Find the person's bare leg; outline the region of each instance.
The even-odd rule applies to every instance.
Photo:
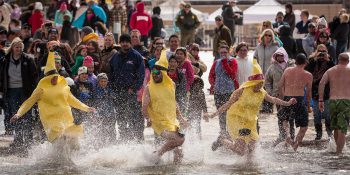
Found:
[[[250,141],[248,145],[248,149],[247,162],[248,163],[250,164],[253,163],[253,159],[254,153],[256,146],[256,141],[252,140],[254,141]]]
[[[299,135],[297,135],[295,140],[296,140],[293,146],[294,151],[296,151],[300,144],[301,144],[306,132],[308,128],[306,127],[300,127],[298,134]]]
[[[336,142],[337,147],[336,149],[336,153],[337,155],[341,154],[345,144],[345,135],[341,130],[337,130],[337,136],[338,138]]]
[[[338,138],[338,131],[340,130],[336,129],[334,131],[334,139],[337,144]]]
[[[160,156],[161,156],[166,152],[171,150],[177,147],[177,146],[181,146],[184,142],[185,141],[184,137],[180,137],[177,132],[172,132],[164,131],[161,135],[162,137],[166,139],[166,143],[161,147],[159,151],[157,151],[157,155]]]
[[[180,164],[182,162],[183,154],[181,146],[177,146],[179,147],[174,148],[174,164]]]
[[[241,156],[243,156],[245,152],[245,149],[246,145],[244,141],[245,140],[237,139],[235,141],[235,143],[234,143],[231,141],[227,139],[222,139],[221,142],[225,148],[229,149]]]
[[[290,134],[288,134],[290,130],[289,126],[290,128],[290,126],[289,122],[286,120],[284,120],[283,123],[284,133],[285,131],[286,135],[285,146],[289,145],[288,144],[293,146],[293,142],[291,138]]]

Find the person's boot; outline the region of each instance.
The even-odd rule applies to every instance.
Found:
[[[322,136],[322,124],[315,124],[316,137],[315,140],[321,140]]]

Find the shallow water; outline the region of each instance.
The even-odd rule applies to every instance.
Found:
[[[277,120],[274,114],[269,116],[260,116],[259,123],[261,127],[260,141],[257,148],[253,163],[248,165],[245,157],[241,157],[221,148],[215,152],[211,151],[211,143],[217,138],[219,127],[217,118],[212,120],[208,123],[202,121],[202,132],[203,140],[197,139],[196,135],[188,131],[186,135],[186,140],[183,146],[184,154],[183,164],[177,165],[172,164],[172,153],[164,154],[162,161],[159,165],[155,165],[150,162],[147,156],[151,154],[155,149],[153,145],[153,132],[149,127],[145,131],[146,144],[113,145],[97,150],[91,149],[88,141],[82,139],[80,152],[72,156],[71,161],[61,161],[54,158],[55,153],[50,143],[46,143],[33,147],[30,151],[28,158],[19,158],[15,156],[4,156],[0,155],[0,174],[349,174],[350,170],[350,160],[349,147],[347,147],[344,155],[339,157],[334,154],[329,152],[327,148],[327,143],[318,145],[312,144],[300,148],[296,153],[289,147],[284,147],[283,143],[279,144],[276,148],[271,148],[272,142],[277,137],[278,133]],[[211,64],[210,58],[211,52],[201,52],[202,56],[208,64],[208,70]],[[207,100],[209,107],[209,112],[214,111],[213,97],[207,95]],[[311,126],[304,140],[312,140],[314,137],[314,132]],[[206,83],[208,72],[203,76]],[[205,86],[205,88],[209,88],[207,82]],[[4,126],[0,126],[2,131]]]

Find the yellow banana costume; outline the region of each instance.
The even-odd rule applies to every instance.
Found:
[[[259,65],[255,59],[253,62],[253,74],[248,79],[248,81],[243,84],[240,88],[244,88],[243,92],[238,101],[237,101],[231,106],[227,112],[227,118],[226,116],[228,131],[232,139],[241,139],[248,143],[253,140],[258,140],[257,125],[257,115],[259,111],[261,105],[267,93],[263,88],[259,92],[254,92],[254,86],[264,81],[262,71]],[[242,136],[239,134],[239,130],[244,128],[251,129],[251,133],[247,136]]]
[[[163,81],[160,83],[154,83],[153,77],[151,75],[151,79],[148,84],[149,88],[150,98],[150,103],[147,109],[149,115],[152,122],[152,127],[156,134],[160,135],[164,131],[170,131],[174,132],[178,130],[179,126],[179,123],[177,119],[176,110],[175,87],[173,82],[171,78],[167,75],[168,63],[166,56],[166,52],[162,51],[160,58],[154,65],[164,68],[164,70],[161,70],[163,78]]]
[[[83,134],[83,129],[81,125],[75,125],[73,122],[73,118],[71,110],[71,106],[84,111],[88,111],[89,107],[82,103],[71,94],[70,89],[65,79],[57,73],[55,66],[54,59],[54,52],[50,52],[48,56],[47,63],[44,71],[45,77],[41,79],[36,88],[32,94],[21,106],[17,113],[21,118],[37,101],[38,105],[40,118],[46,133],[49,141],[51,142],[55,141],[58,137],[63,136],[77,137]],[[52,86],[51,82],[54,77],[58,77],[57,84]]]

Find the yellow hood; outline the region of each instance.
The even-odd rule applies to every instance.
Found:
[[[55,63],[55,53],[50,51],[48,55],[47,61],[44,72],[45,75],[50,71],[56,70]]]

